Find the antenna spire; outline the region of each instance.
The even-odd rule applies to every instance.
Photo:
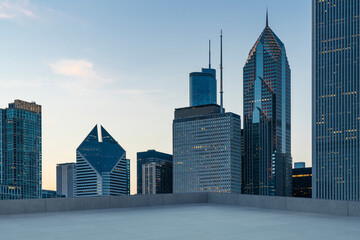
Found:
[[[266,10],[266,27],[268,27],[268,7]]]
[[[211,40],[209,40],[209,69],[211,69]]]
[[[222,55],[222,42],[223,34],[222,36],[222,31],[221,29],[220,42],[220,109],[221,113],[224,113],[223,104],[223,72]]]

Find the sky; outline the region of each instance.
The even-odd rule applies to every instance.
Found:
[[[311,4],[309,0],[296,1],[282,0],[183,0],[179,1],[159,0],[102,0],[52,1],[30,0],[0,0],[0,27],[1,31],[0,46],[0,108],[4,108],[15,99],[34,101],[42,106],[42,143],[43,189],[56,189],[56,163],[76,162],[76,149],[95,125],[101,123],[126,151],[131,161],[131,182],[132,194],[136,189],[136,153],[150,149],[172,153],[172,121],[175,108],[187,107],[189,103],[188,83],[189,73],[208,66],[208,39],[212,40],[212,67],[219,69],[219,33],[223,29],[224,103],[226,111],[243,115],[242,71],[250,50],[265,27],[266,8],[269,8],[269,25],[285,45],[292,75],[292,151],[293,161],[303,161],[311,167]]]

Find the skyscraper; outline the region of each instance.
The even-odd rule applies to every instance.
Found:
[[[126,152],[101,125],[99,131],[97,124],[76,150],[76,167],[75,190],[75,197],[99,196],[120,195],[130,195],[130,164],[129,159],[126,159]]]
[[[324,1],[312,0],[312,7],[313,12],[312,19],[312,105],[312,156],[313,178],[313,197],[323,199],[350,200],[360,200],[360,116],[360,61],[359,57],[360,51],[359,44],[360,36],[360,0],[330,0]]]
[[[233,113],[220,113],[220,106],[214,104],[195,107],[182,108],[175,110],[175,118],[173,122],[174,191],[175,193],[194,192],[208,192],[241,193],[241,127],[240,116]]]
[[[56,176],[57,180],[56,185],[57,183],[56,194],[58,195],[62,195],[66,197],[73,197],[74,195],[74,182],[76,163],[65,163],[63,164],[58,164],[56,168]]]
[[[152,150],[147,151],[143,152],[137,152],[137,194],[144,194],[167,193],[172,193],[173,187],[173,183],[172,178],[173,174],[172,163],[172,155]],[[153,177],[156,176],[156,178]]]
[[[189,90],[190,100],[190,106],[197,106],[211,104],[217,104],[217,91],[216,70],[211,68],[211,63],[210,40],[209,42],[209,68],[202,68],[202,72],[194,72],[190,73],[189,78],[189,84],[190,92]]]
[[[291,130],[290,73],[290,69],[284,45],[271,29],[268,24],[268,18],[266,15],[266,24],[265,28],[251,50],[243,70],[244,88],[244,129],[245,145],[243,167],[243,192],[248,194],[291,196],[291,172],[292,168],[291,147]]]
[[[3,184],[0,190],[4,199],[21,198],[41,198],[42,194],[41,181],[42,177],[41,164],[42,155],[41,118],[41,106],[33,102],[27,102],[15,99],[14,103],[10,103],[7,109],[0,109],[0,185]]]

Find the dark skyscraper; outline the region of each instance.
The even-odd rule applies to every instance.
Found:
[[[190,73],[189,77],[190,97],[190,106],[197,106],[211,104],[217,104],[217,91],[216,74],[216,70],[211,68],[210,57],[210,41],[209,43],[209,68],[202,68],[202,72],[194,72]]]
[[[244,131],[245,143],[243,167],[243,193],[251,194],[286,196],[291,196],[291,172],[292,168],[291,147],[291,112],[290,87],[291,81],[289,64],[286,55],[285,46],[270,28],[268,25],[268,19],[266,16],[266,26],[250,52],[243,70],[244,88]]]
[[[4,199],[13,198],[41,198],[42,194],[41,181],[42,177],[41,164],[42,155],[41,116],[41,106],[33,102],[32,103],[19,100],[15,100],[14,103],[10,103],[7,109],[0,109],[0,127],[1,131],[0,138],[0,185],[3,184],[0,191],[6,190],[6,193],[0,193]],[[9,197],[5,195],[10,194]]]
[[[143,185],[144,181],[147,189],[144,193],[172,193],[172,187],[173,183],[172,178],[172,155],[160,152],[153,150],[149,150],[145,152],[137,152],[137,194],[143,194]],[[154,179],[154,173],[158,175],[157,179]]]
[[[313,197],[323,199],[348,200],[360,200],[360,100],[360,50],[359,45],[360,37],[360,0],[329,0],[325,1],[313,0],[312,5],[313,10],[312,23],[313,32],[312,41],[312,128],[312,156],[313,178]]]

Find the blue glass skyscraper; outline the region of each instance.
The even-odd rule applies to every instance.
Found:
[[[291,186],[291,172],[292,168],[291,147],[291,122],[290,69],[285,50],[285,46],[270,28],[266,18],[266,26],[250,52],[243,70],[244,88],[244,158],[242,166],[243,172],[243,192],[249,194],[290,196],[292,191]]]
[[[32,103],[19,100],[15,100],[14,103],[10,103],[7,109],[0,109],[0,185],[4,185],[0,188],[1,194],[3,199],[23,198],[41,198],[42,194],[41,182],[42,176],[41,165],[42,156],[41,117],[41,106],[33,102]]]
[[[130,195],[130,163],[129,159],[126,159],[126,152],[106,130],[101,126],[99,132],[97,124],[76,150],[76,159],[75,196],[78,197],[99,196],[122,195]]]
[[[360,61],[359,57],[360,53],[359,43],[360,39],[360,0],[312,0],[312,7],[313,11],[312,22],[313,37],[312,42],[312,111],[312,156],[313,178],[313,197],[323,199],[350,200],[360,200]]]
[[[190,107],[211,104],[217,104],[217,87],[216,74],[216,70],[211,68],[210,59],[210,43],[209,45],[209,68],[202,68],[202,72],[194,72],[190,73],[189,78]]]

